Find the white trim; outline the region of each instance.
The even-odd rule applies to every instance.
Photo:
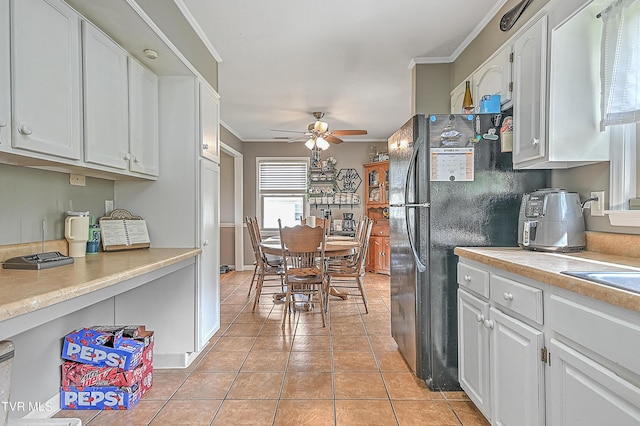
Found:
[[[244,142],[244,140],[235,130],[230,127],[227,123],[220,119],[220,124],[223,126],[231,133],[240,140]]]
[[[182,0],[174,0],[174,2],[180,10],[185,18],[189,23],[198,36],[218,63],[223,62],[222,58],[206,35],[204,31],[195,19]]]
[[[608,215],[610,224],[614,226],[640,227],[640,210],[605,210],[604,214]]]
[[[411,60],[409,66],[410,69],[417,64],[423,64],[446,63],[454,62],[458,57],[470,44],[487,25],[493,18],[507,1],[508,0],[501,0],[491,9],[489,11],[473,30],[453,53],[448,57],[441,57],[437,58],[431,57],[416,57]]]
[[[227,222],[228,223],[220,223],[220,228],[235,228],[235,223],[231,223]]]
[[[234,245],[235,249],[234,254],[234,265],[241,265],[239,271],[242,271],[244,256],[243,210],[243,161],[244,163],[243,154],[220,141],[220,147],[221,151],[233,157],[234,165],[234,222],[229,224],[221,224],[220,227],[234,227]]]
[[[256,157],[255,162],[255,215],[258,220],[258,223],[262,223],[262,210],[260,201],[259,172],[259,165],[261,161],[284,161],[282,160],[291,161],[306,161],[309,166],[310,162],[310,157]],[[307,202],[303,202],[303,217],[308,216],[309,212],[309,206]]]

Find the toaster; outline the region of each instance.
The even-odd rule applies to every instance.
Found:
[[[563,252],[578,251],[584,249],[586,244],[584,218],[579,197],[577,193],[558,188],[543,188],[523,195],[519,213],[518,238],[518,245],[524,249],[555,252]]]

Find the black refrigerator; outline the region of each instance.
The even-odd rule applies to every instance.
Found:
[[[456,246],[517,246],[517,224],[522,193],[549,186],[549,170],[512,170],[512,154],[500,139],[502,131],[509,135],[509,113],[501,114],[453,114],[415,115],[388,139],[391,266],[390,282],[391,304],[391,331],[401,353],[417,377],[424,380],[431,390],[459,390],[457,363],[457,257],[453,252]]]

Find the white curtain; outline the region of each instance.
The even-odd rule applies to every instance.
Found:
[[[601,53],[601,128],[610,125],[640,122],[640,0],[618,0],[602,12],[603,26]]]

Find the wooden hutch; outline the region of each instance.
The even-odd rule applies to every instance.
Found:
[[[387,191],[389,180],[388,174],[389,168],[389,161],[380,161],[364,164],[364,173],[365,191],[364,195],[365,209],[364,213],[375,221],[374,223],[370,239],[367,260],[366,270],[370,272],[385,274],[390,274],[390,253],[389,230],[389,221],[388,217],[389,209],[389,203]]]

